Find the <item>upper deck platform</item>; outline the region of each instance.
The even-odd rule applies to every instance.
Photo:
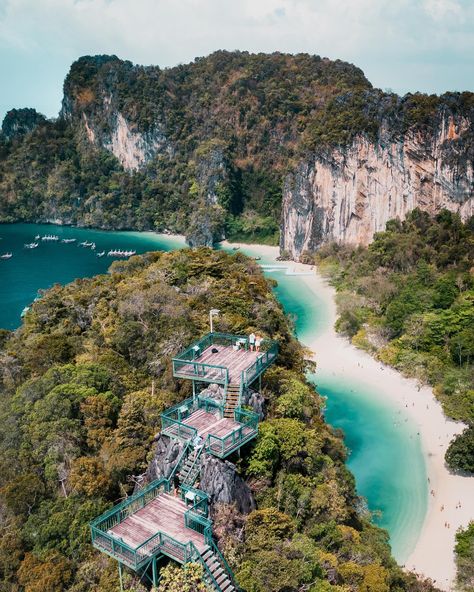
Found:
[[[278,350],[277,342],[267,339],[263,339],[259,351],[251,351],[247,337],[220,333],[209,333],[173,358],[173,373],[175,377],[184,378],[200,381],[226,385],[231,383],[248,386],[275,360]]]

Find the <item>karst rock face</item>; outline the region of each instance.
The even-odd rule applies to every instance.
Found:
[[[296,259],[305,251],[312,252],[325,243],[333,241],[366,245],[371,242],[375,232],[384,230],[387,221],[396,218],[404,219],[408,212],[417,207],[434,215],[444,208],[460,214],[464,220],[474,214],[474,162],[472,144],[469,140],[472,134],[471,123],[468,119],[446,116],[441,118],[436,130],[410,131],[395,139],[386,125],[377,142],[371,142],[365,137],[357,137],[350,147],[320,155],[314,155],[302,161],[286,179],[283,193],[280,248]]]
[[[219,459],[204,452],[201,457],[201,466],[198,487],[209,495],[211,504],[221,503],[234,504],[240,513],[250,513],[256,506],[254,498],[249,487],[238,473],[235,465],[228,461]],[[182,443],[161,434],[157,436],[154,455],[145,473],[140,481],[140,487],[156,479],[169,477],[179,458],[183,449]]]
[[[138,65],[113,55],[84,56],[75,61],[65,79],[62,106],[58,119],[46,120],[32,109],[16,109],[7,114],[0,135],[0,222],[23,221],[50,222],[110,229],[156,230],[182,233],[191,247],[211,246],[225,238],[273,242],[280,223],[280,246],[289,258],[298,259],[304,251],[312,252],[329,241],[367,245],[391,218],[403,218],[416,207],[433,214],[445,207],[466,219],[473,213],[474,153],[474,92],[447,92],[440,96],[409,93],[403,97],[374,88],[360,69],[351,64],[314,55],[262,54],[221,51],[172,68]]]
[[[216,503],[235,504],[237,510],[244,514],[249,513],[256,508],[255,500],[248,485],[240,476],[237,472],[235,465],[228,461],[221,460],[211,455],[206,454],[202,460],[201,467],[199,487],[209,495],[211,503]]]
[[[40,125],[46,121],[45,117],[34,109],[30,108],[24,108],[20,109],[13,109],[7,112],[2,123],[1,133],[6,140],[12,140],[20,138],[30,133]]]

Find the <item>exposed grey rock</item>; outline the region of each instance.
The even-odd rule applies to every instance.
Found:
[[[264,407],[265,403],[264,397],[258,392],[248,388],[245,388],[243,393],[242,400],[242,405],[244,405],[252,407],[253,411],[259,415],[260,420],[264,419],[265,415]]]
[[[467,118],[444,115],[435,129],[424,134],[411,130],[397,138],[383,127],[379,139],[374,142],[364,137],[356,137],[350,146],[333,150],[328,154],[315,154],[304,159],[286,179],[283,192],[280,249],[297,260],[305,251],[313,252],[325,243],[333,241],[366,245],[372,241],[374,233],[384,230],[387,221],[396,218],[403,219],[416,207],[435,215],[443,208],[458,213],[465,220],[474,213],[474,164],[470,145],[471,123]]]
[[[20,109],[13,109],[7,112],[2,123],[2,135],[8,140],[21,137],[33,131],[37,126],[46,121],[45,117],[32,108],[24,108]]]
[[[235,465],[227,461],[221,460],[211,455],[203,454],[201,461],[200,482],[199,488],[209,495],[211,504],[216,503],[236,504],[237,510],[242,513],[247,514],[256,509],[256,504],[250,489],[243,479],[237,473]]]
[[[145,473],[146,481],[149,482],[162,477],[168,478],[176,464],[183,448],[181,443],[162,434],[159,434],[156,440],[155,454]]]
[[[224,400],[224,390],[222,386],[218,384],[211,384],[199,393],[201,396],[221,402]]]
[[[197,247],[204,246],[211,247],[216,243],[224,238],[223,230],[224,226],[225,214],[223,208],[219,205],[207,205],[202,201],[197,203],[191,215],[188,228],[186,234],[186,240],[190,247]]]

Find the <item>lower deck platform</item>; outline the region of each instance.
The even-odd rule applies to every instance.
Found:
[[[192,529],[185,526],[185,512],[189,509],[182,500],[169,494],[163,493],[118,524],[106,531],[115,538],[135,549],[159,532],[183,544],[192,541],[201,553],[206,546],[204,536]],[[162,551],[166,553],[166,548]]]

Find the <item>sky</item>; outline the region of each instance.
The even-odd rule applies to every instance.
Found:
[[[49,117],[57,117],[62,97],[62,84],[72,62],[82,55],[113,54],[139,64],[165,67],[187,62],[220,49],[260,52],[280,51],[293,53],[304,52],[351,62],[361,67],[374,86],[403,94],[418,91],[438,94],[448,90],[474,90],[474,0],[0,0],[0,121],[10,108],[33,107]]]

